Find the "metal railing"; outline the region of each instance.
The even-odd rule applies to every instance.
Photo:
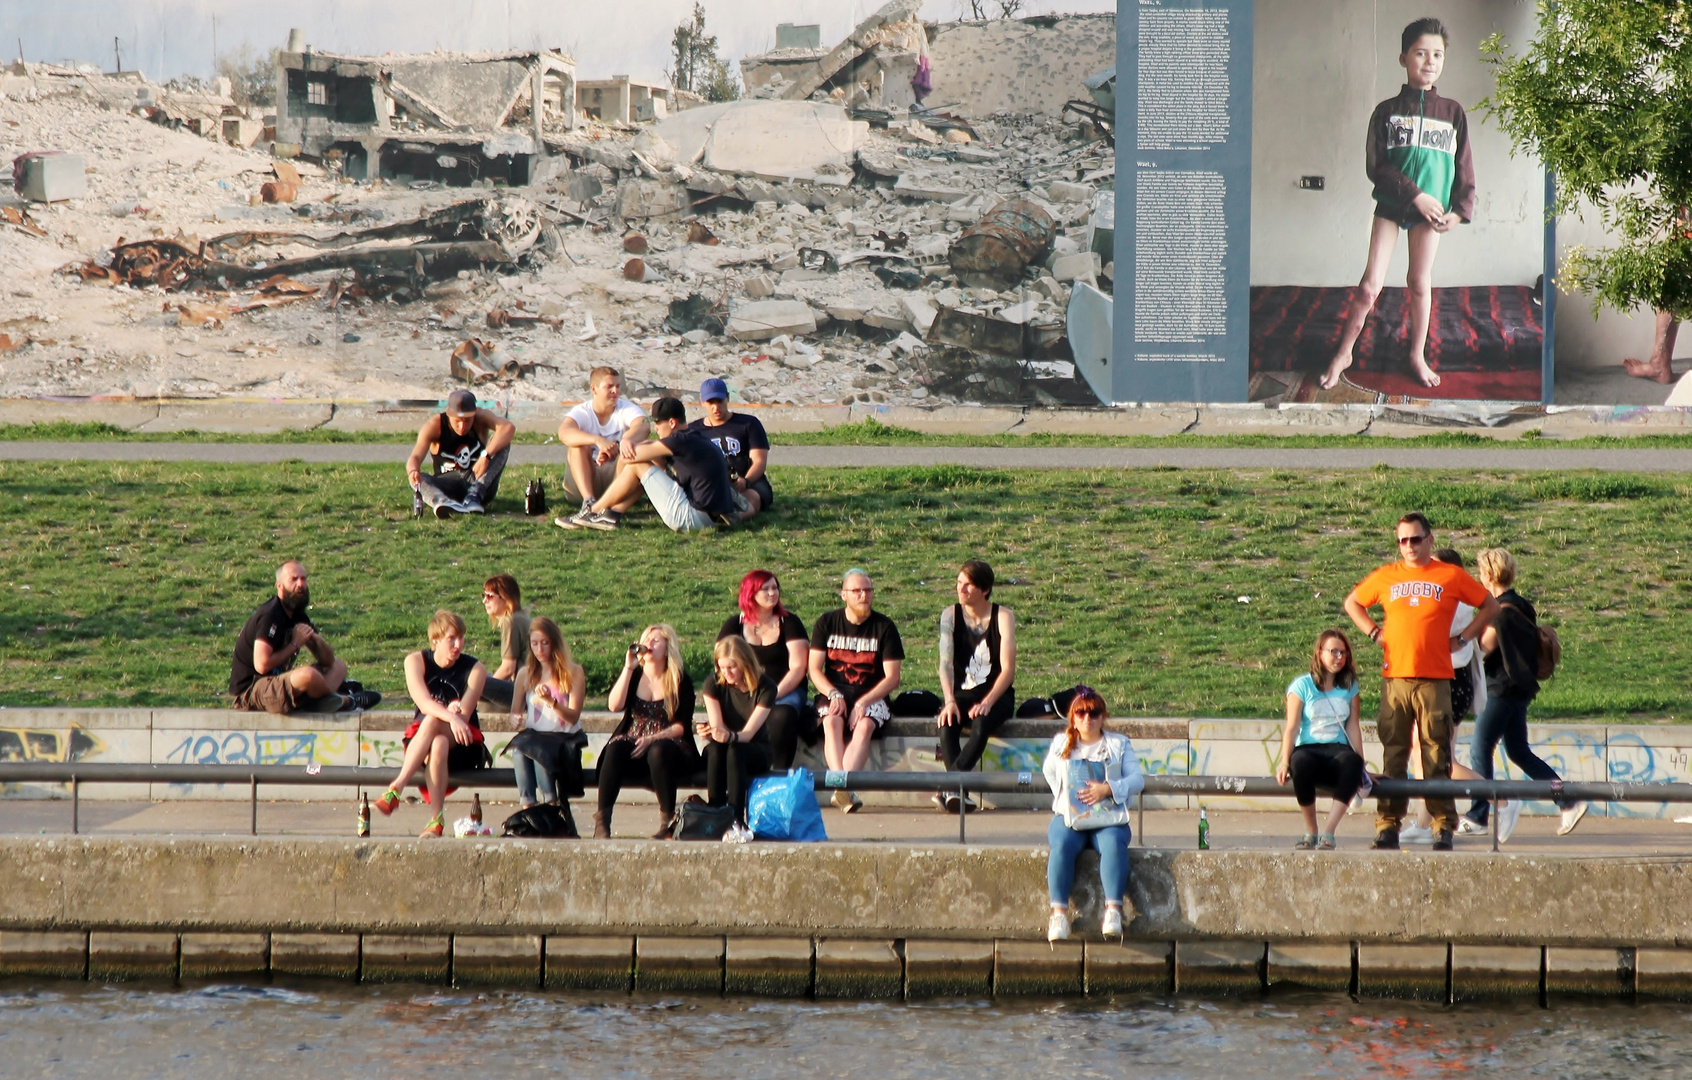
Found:
[[[246,784],[249,789],[251,835],[257,835],[258,785],[385,788],[396,772],[387,767],[0,762],[0,783],[68,783],[71,793],[73,834],[80,832],[80,788],[84,783],[207,784]],[[1370,798],[1447,798],[1684,803],[1692,802],[1692,784],[1657,782],[1602,782],[1378,779],[1369,793]],[[1042,773],[1032,771],[918,772],[813,770],[816,790],[842,790],[958,794],[961,800],[971,792],[1034,795],[1051,793]],[[1144,796],[1149,795],[1273,798],[1293,797],[1293,789],[1268,777],[1149,775],[1137,803],[1139,842],[1144,847]],[[515,788],[514,769],[488,768],[450,774],[449,784],[461,788]],[[597,786],[597,769],[584,769],[585,785]],[[959,842],[965,842],[967,814],[959,812]],[[1491,815],[1494,851],[1497,847],[1497,814]]]

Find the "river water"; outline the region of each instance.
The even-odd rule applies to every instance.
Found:
[[[1485,1069],[1493,1076],[1645,1078],[1692,1076],[1692,1009],[1679,1004],[1606,1002],[1541,1008],[1529,1003],[1490,1003],[1450,1008],[1399,1002],[1355,1002],[1343,996],[1291,994],[1250,1001],[1130,998],[1100,1002],[825,1003],[706,997],[443,991],[419,987],[316,985],[152,990],[67,984],[0,985],[0,1076],[118,1080],[285,1075],[291,1080],[352,1077],[469,1079],[554,1074],[576,1079],[606,1077],[807,1078],[840,1076],[877,1080],[903,1077],[1156,1078],[1433,1077]]]

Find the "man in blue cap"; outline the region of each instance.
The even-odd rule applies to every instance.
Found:
[[[716,444],[727,460],[735,488],[741,493],[754,492],[759,496],[753,507],[766,509],[773,503],[773,492],[766,475],[770,444],[761,421],[754,416],[730,412],[728,387],[722,378],[711,377],[702,382],[699,395],[703,416],[687,425],[690,430],[699,431]]]

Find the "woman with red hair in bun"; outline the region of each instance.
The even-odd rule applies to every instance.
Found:
[[[800,738],[813,741],[817,727],[812,710],[804,707],[804,692],[810,643],[804,621],[783,607],[779,580],[767,569],[755,569],[744,576],[738,593],[738,613],[728,618],[719,631],[718,640],[739,636],[748,643],[765,676],[776,685],[776,702],[765,724],[773,749],[773,768],[779,772],[791,768]]]

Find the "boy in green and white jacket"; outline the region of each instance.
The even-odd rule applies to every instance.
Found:
[[[1361,293],[1351,305],[1340,346],[1321,380],[1322,388],[1332,388],[1353,362],[1353,348],[1378,297],[1401,228],[1409,232],[1409,264],[1406,283],[1411,302],[1410,366],[1417,377],[1427,387],[1439,386],[1441,379],[1426,363],[1425,351],[1431,311],[1431,273],[1440,237],[1460,221],[1468,224],[1474,208],[1475,184],[1466,116],[1461,104],[1439,95],[1434,85],[1442,71],[1450,34],[1438,19],[1424,17],[1408,25],[1402,32],[1400,61],[1408,79],[1398,94],[1376,106],[1367,132],[1366,167],[1376,203],[1367,264],[1360,286]]]

